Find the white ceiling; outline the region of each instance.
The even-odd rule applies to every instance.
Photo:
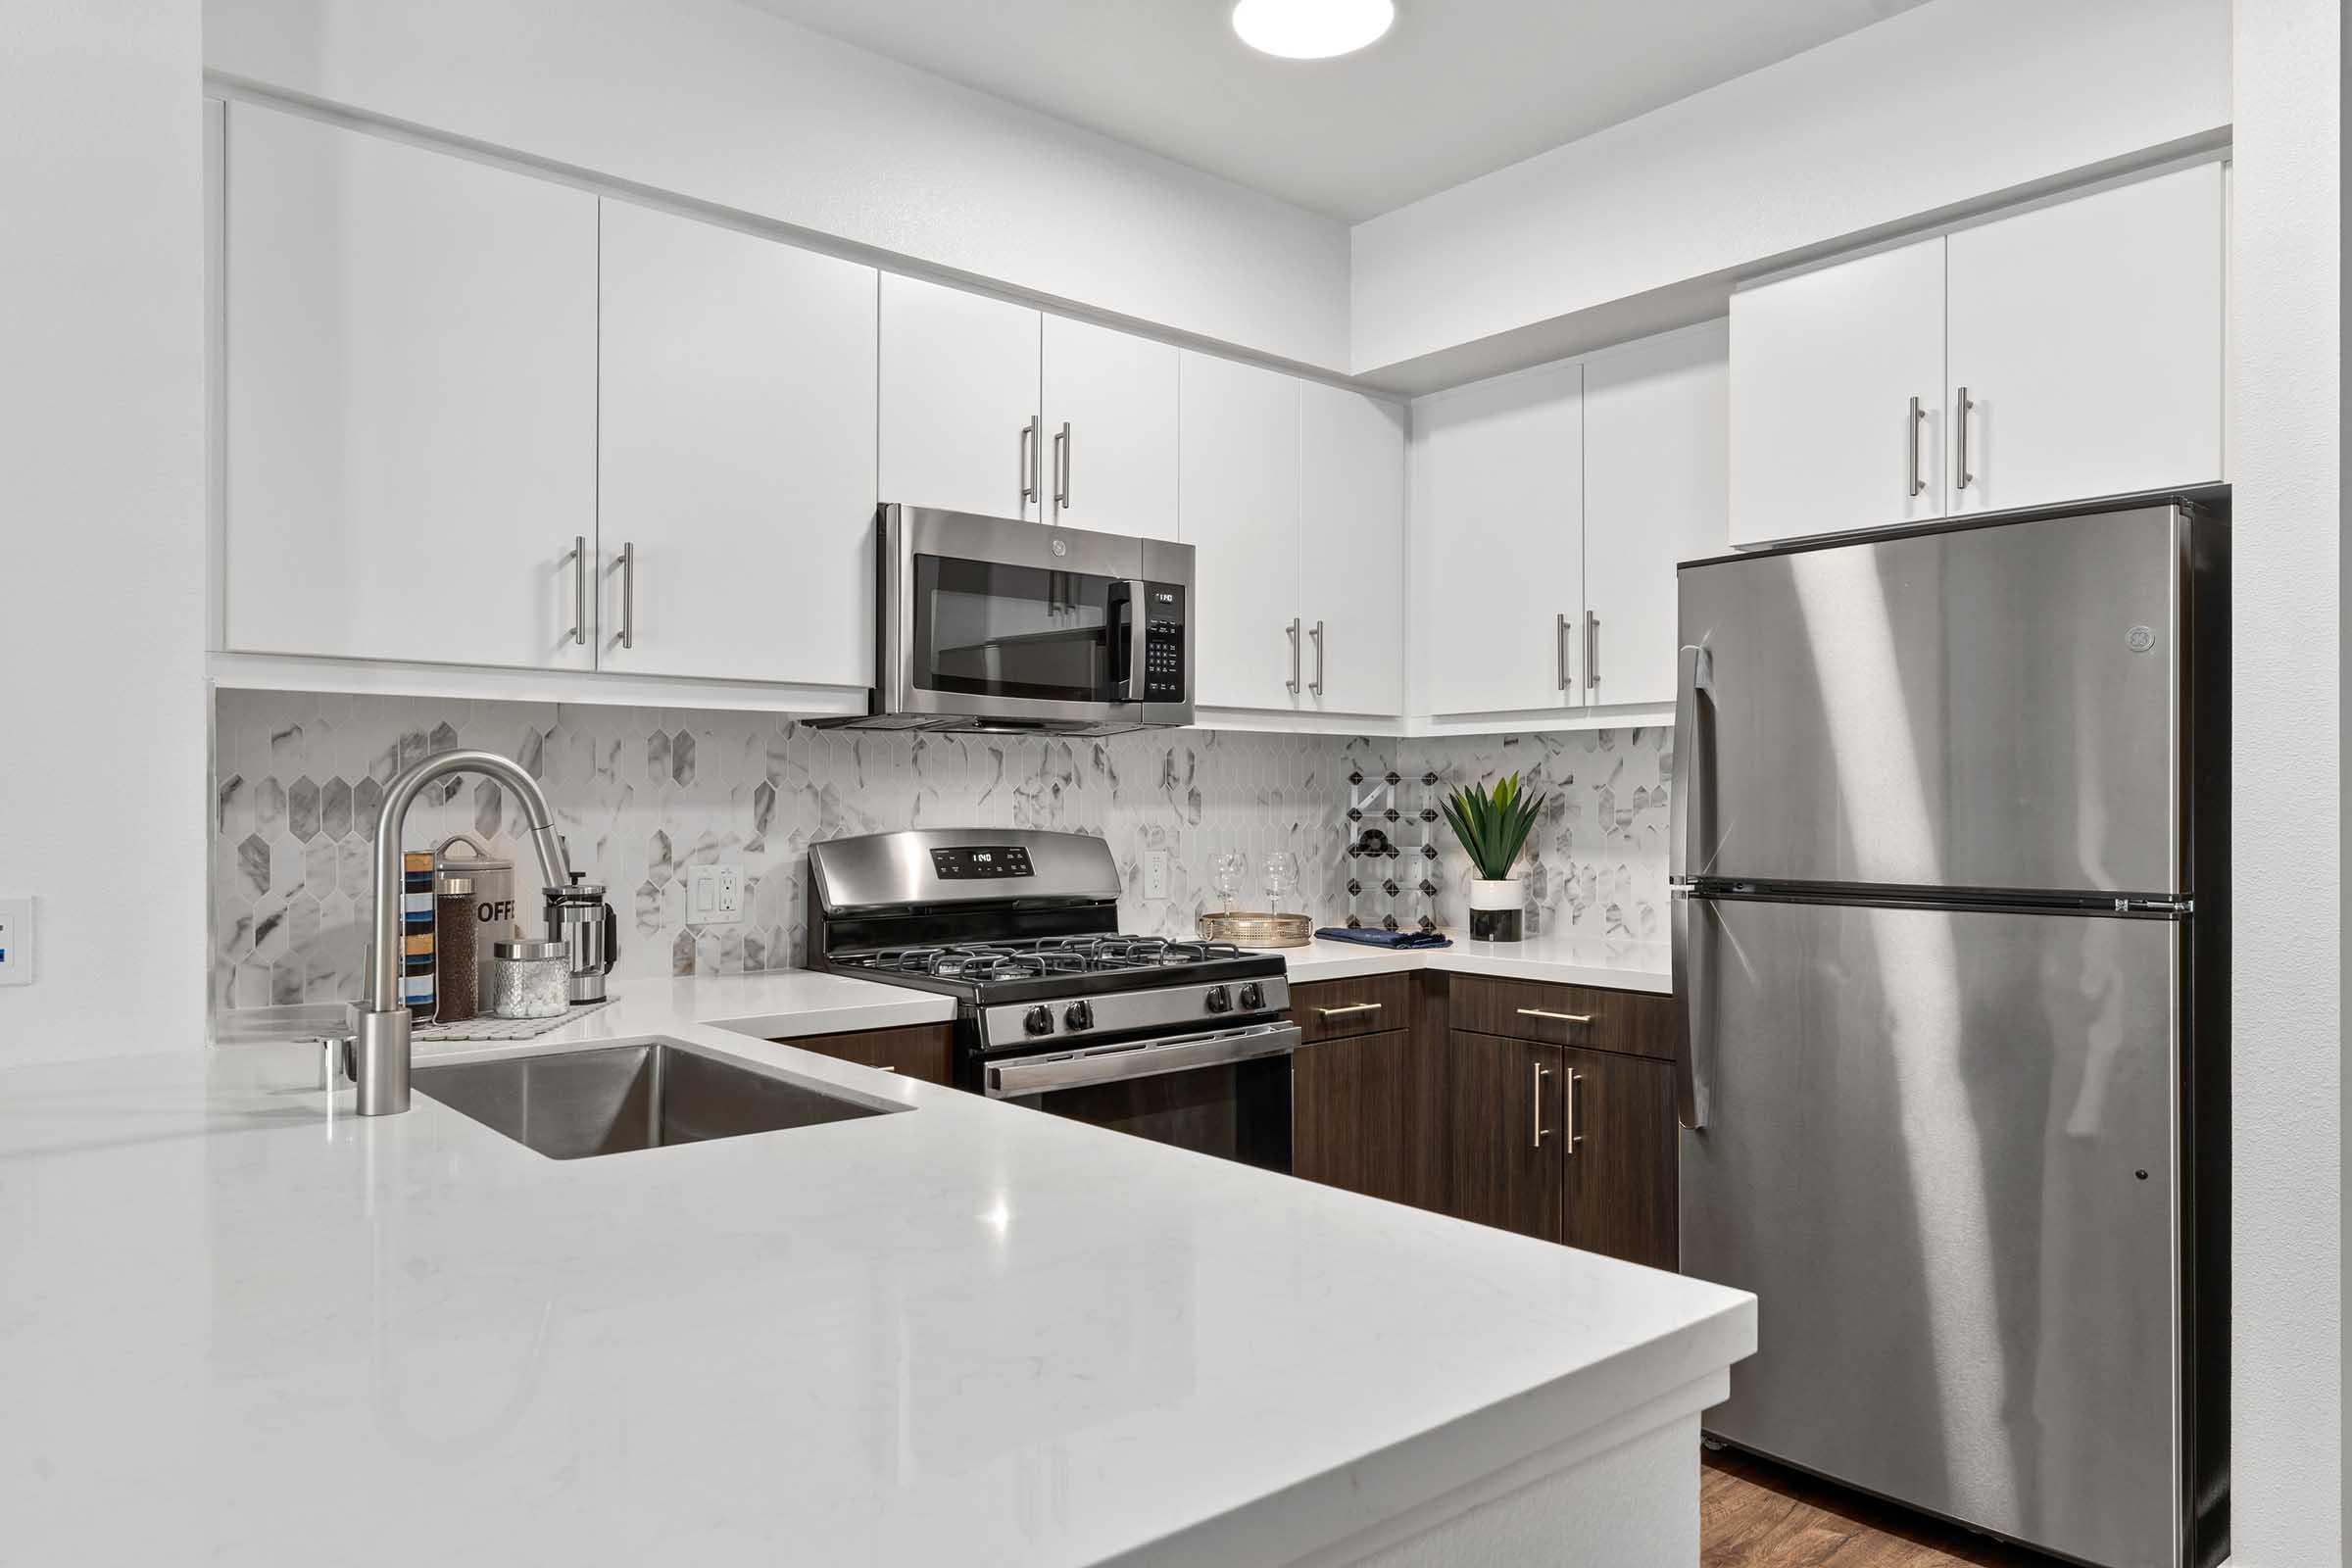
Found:
[[[1399,0],[1397,21],[1385,38],[1356,55],[1317,63],[1272,60],[1242,45],[1229,26],[1231,0],[753,0],[767,10],[867,49],[1336,218],[1357,221],[1735,77],[1922,3],[1918,0]]]

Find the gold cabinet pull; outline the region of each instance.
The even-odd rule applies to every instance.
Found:
[[[1590,1023],[1593,1021],[1592,1015],[1569,1013],[1530,1007],[1520,1007],[1515,1010],[1521,1016],[1574,1023]]]
[[[1367,1002],[1329,1007],[1318,1006],[1315,1010],[1320,1017],[1326,1018],[1383,1010],[1384,1004],[1376,1002]]]

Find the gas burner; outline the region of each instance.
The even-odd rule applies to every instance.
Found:
[[[1114,934],[1110,935],[1044,939],[1032,950],[1049,958],[1071,957],[1080,960],[1084,967],[1101,971],[1158,966],[1173,966],[1242,956],[1242,950],[1231,944]]]
[[[879,972],[976,982],[1171,968],[1246,956],[1234,944],[1121,935],[1100,935],[891,949],[842,960],[848,965]]]

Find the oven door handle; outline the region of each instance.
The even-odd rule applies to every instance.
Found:
[[[1295,1024],[1273,1024],[1251,1028],[1105,1047],[1049,1059],[1018,1059],[987,1065],[983,1076],[988,1098],[1020,1098],[1051,1091],[1176,1073],[1292,1053],[1301,1043],[1301,1031]]]

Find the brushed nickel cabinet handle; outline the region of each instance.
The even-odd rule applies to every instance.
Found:
[[[1056,492],[1054,498],[1057,512],[1070,506],[1070,474],[1072,450],[1074,445],[1071,421],[1063,421],[1054,438],[1055,453]]]
[[[585,536],[575,536],[575,547],[569,558],[573,565],[574,583],[574,623],[569,639],[576,645],[585,645],[587,641],[588,594],[588,562]]]
[[[623,649],[633,649],[634,553],[633,540],[623,544],[618,563],[621,578],[622,593],[619,643]]]
[[[1973,477],[1969,467],[1969,416],[1974,406],[1968,388],[1964,385],[1957,388],[1956,409],[1956,489],[1966,489]]]
[[[1584,1079],[1582,1074],[1572,1069],[1569,1074],[1567,1153],[1572,1157],[1576,1154],[1583,1140],[1581,1106],[1581,1090]]]
[[[1600,627],[1600,621],[1596,613],[1588,610],[1586,617],[1586,667],[1585,684],[1588,690],[1597,688],[1599,681],[1597,651]]]
[[[1020,500],[1025,504],[1037,500],[1040,482],[1038,444],[1042,431],[1042,416],[1033,416],[1020,429],[1017,464],[1021,480]]]
[[[1301,620],[1295,616],[1288,624],[1287,631],[1290,647],[1290,674],[1286,686],[1289,693],[1296,697],[1301,689]]]
[[[1384,1004],[1377,1002],[1369,1002],[1327,1007],[1319,1006],[1315,1009],[1319,1017],[1327,1018],[1366,1012],[1375,1012],[1383,1009]]]
[[[1926,417],[1920,399],[1914,395],[1909,401],[1908,434],[1910,472],[1909,494],[1916,498],[1926,487],[1926,482],[1921,474],[1921,446],[1920,431]]]
[[[1531,1148],[1540,1150],[1543,1142],[1549,1130],[1543,1125],[1542,1085],[1550,1072],[1539,1062],[1534,1067],[1533,1103],[1533,1133]]]
[[[1568,618],[1564,612],[1555,615],[1555,654],[1558,689],[1571,690],[1570,656],[1568,650]]]
[[[1309,634],[1314,647],[1315,676],[1308,689],[1311,693],[1319,698],[1325,694],[1325,622],[1319,619],[1313,626]]]
[[[1574,1023],[1591,1023],[1593,1015],[1569,1013],[1530,1007],[1520,1007],[1515,1010],[1521,1016]]]

